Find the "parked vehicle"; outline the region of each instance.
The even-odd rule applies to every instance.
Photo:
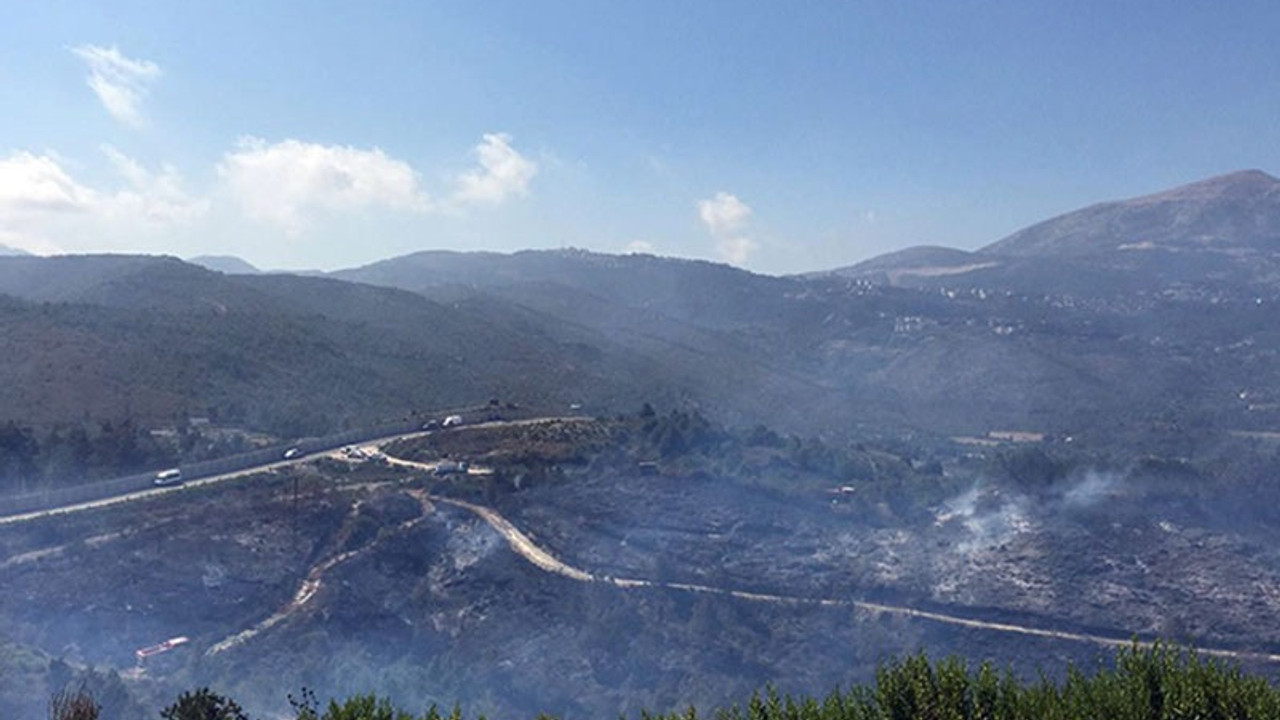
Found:
[[[302,455],[302,451],[298,447],[294,447],[286,450],[282,457],[285,459],[293,459],[298,457]]]
[[[157,486],[164,486],[181,484],[183,480],[180,468],[171,468],[158,472],[153,482]]]
[[[466,461],[441,461],[435,468],[433,474],[437,477],[441,477],[452,474],[467,474],[470,464]]]
[[[446,428],[459,426],[463,424],[463,418],[459,415],[452,415],[445,417],[442,423],[442,427]]]

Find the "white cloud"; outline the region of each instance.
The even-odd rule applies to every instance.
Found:
[[[17,152],[0,161],[0,223],[10,224],[52,214],[78,213],[88,210],[94,202],[94,192],[76,182],[53,157],[46,155],[37,156],[29,152]]]
[[[456,177],[456,189],[442,202],[434,202],[421,186],[419,173],[406,162],[389,156],[379,149],[366,150],[344,146],[327,146],[289,139],[273,144],[251,137],[241,139],[236,150],[225,155],[217,170],[227,191],[248,217],[277,225],[292,235],[300,234],[315,211],[352,211],[376,207],[415,212],[439,211],[470,204],[498,204],[513,195],[527,195],[529,183],[538,171],[537,165],[514,149],[507,134],[486,134],[474,150],[480,166]]]
[[[698,204],[700,218],[713,235],[718,235],[736,232],[743,226],[752,214],[752,210],[734,195],[724,192],[718,192],[714,198],[701,200]]]
[[[458,203],[497,204],[513,194],[522,196],[527,194],[529,183],[539,170],[537,164],[523,156],[510,145],[512,137],[503,133],[487,133],[474,151],[481,167],[463,174],[458,179],[458,187],[453,196],[453,200]]]
[[[0,244],[43,254],[66,252],[165,252],[181,254],[214,248],[238,250],[285,265],[295,261],[296,244],[280,240],[305,234],[316,248],[352,245],[351,230],[370,227],[369,233],[392,232],[401,244],[421,241],[421,224],[405,221],[406,215],[443,214],[470,203],[496,203],[515,193],[525,193],[535,167],[512,149],[504,135],[486,135],[476,151],[480,161],[473,172],[445,179],[440,201],[434,201],[423,188],[419,173],[411,165],[380,150],[310,143],[288,139],[273,144],[255,137],[243,138],[215,164],[216,179],[208,186],[189,192],[180,173],[170,165],[146,165],[111,146],[101,147],[106,167],[115,172],[104,181],[85,182],[77,167],[53,153],[16,152],[0,158]],[[440,218],[445,224],[457,218]]]
[[[698,206],[700,218],[716,242],[717,251],[721,258],[732,264],[741,265],[758,249],[758,243],[745,232],[753,212],[751,208],[734,195],[721,191],[712,198],[700,200]]]
[[[113,148],[104,147],[103,151],[125,181],[124,187],[114,191],[98,190],[80,183],[52,156],[20,151],[0,160],[0,242],[40,254],[56,253],[65,250],[109,249],[101,243],[124,243],[113,249],[135,247],[149,235],[163,237],[176,226],[193,224],[208,208],[207,201],[187,195],[177,172],[169,166],[153,173]]]
[[[72,52],[87,62],[90,72],[87,82],[108,112],[119,121],[134,127],[140,127],[145,124],[139,107],[148,93],[149,84],[162,75],[160,67],[154,62],[127,58],[116,48],[85,45],[71,48]]]
[[[406,162],[390,157],[378,149],[364,150],[347,146],[327,146],[290,139],[270,145],[258,138],[248,137],[240,140],[235,150],[225,155],[218,167],[218,174],[235,201],[248,217],[276,225],[293,235],[305,229],[309,213],[316,211],[349,211],[380,207],[419,212],[431,209],[433,204],[420,186],[418,173]]]

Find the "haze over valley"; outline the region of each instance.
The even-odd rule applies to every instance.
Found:
[[[1277,623],[1275,447],[1280,438],[1275,317],[1280,180],[1248,170],[1052,218],[973,253],[925,247],[806,276],[764,276],[709,262],[574,250],[476,254],[429,251],[323,275],[264,274],[221,259],[226,272],[158,255],[0,258],[4,334],[3,475],[12,521],[2,524],[5,642],[27,660],[3,687],[6,708],[35,713],[31,688],[85,677],[127,716],[185,688],[212,683],[265,712],[283,708],[281,688],[320,687],[336,695],[374,690],[406,703],[455,703],[506,716],[534,706],[571,717],[721,703],[768,682],[803,693],[866,679],[883,659],[920,648],[986,657],[1025,673],[1091,662],[1130,638],[1174,638],[1272,673]],[[137,493],[167,466],[184,468],[191,486]],[[179,636],[183,644],[141,661],[134,651]],[[107,499],[61,515],[40,511],[98,497]],[[140,472],[134,486],[93,482]]]
[[[0,625],[0,717],[4,720],[438,720],[442,717],[841,720],[1280,717],[1280,183],[1279,6],[1190,4],[690,3],[387,2],[375,4],[14,2],[0,23]]]

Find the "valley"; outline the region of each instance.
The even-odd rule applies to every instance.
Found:
[[[1272,629],[1280,592],[1268,531],[1231,529],[1169,507],[1168,488],[1152,487],[1138,472],[1070,475],[1039,491],[962,470],[968,446],[960,444],[939,475],[917,474],[902,457],[896,472],[835,487],[826,475],[807,470],[799,448],[717,430],[692,416],[643,414],[616,419],[550,418],[423,432],[365,447],[356,460],[340,450],[219,482],[0,528],[1,580],[14,591],[0,605],[11,639],[45,649],[80,667],[113,668],[136,698],[159,697],[191,684],[216,683],[261,709],[281,708],[286,694],[304,686],[334,687],[335,694],[373,687],[409,705],[452,697],[499,714],[532,703],[569,715],[721,702],[766,680],[796,691],[855,681],[887,658],[926,646],[936,653],[984,648],[988,656],[1027,674],[1071,660],[1084,665],[1135,638],[1177,637],[1215,655],[1270,673],[1280,641]],[[659,452],[664,434],[679,427],[708,433],[677,452]],[[135,665],[135,650],[178,635],[191,642]],[[610,653],[620,635],[666,649],[660,656]],[[471,461],[466,474],[436,472],[460,457]],[[860,459],[887,465],[895,456],[872,450]],[[1167,510],[1157,518],[1143,511],[1156,501]]]
[[[974,252],[926,246],[827,272],[772,278],[709,262],[568,250],[494,254],[425,252],[321,276],[211,270],[164,256],[0,257],[0,324],[9,361],[0,367],[0,507],[38,498],[80,498],[6,513],[0,531],[0,639],[11,661],[0,667],[0,712],[31,716],[55,689],[82,680],[110,699],[111,717],[145,717],[184,688],[215,685],[260,714],[278,714],[303,686],[337,697],[373,691],[412,706],[457,703],[492,717],[525,716],[530,706],[568,719],[713,707],[770,683],[786,692],[817,693],[867,680],[883,662],[919,651],[984,659],[1025,679],[1090,666],[1119,646],[1168,638],[1273,678],[1280,669],[1280,403],[1272,389],[1280,383],[1280,262],[1272,220],[1280,211],[1280,180],[1249,171],[1062,215]],[[184,485],[154,486],[163,469],[183,468]]]
[[[1280,720],[1280,59],[1280,4],[1133,3],[671,2],[110,3],[18,1],[0,15],[0,666],[0,720]]]

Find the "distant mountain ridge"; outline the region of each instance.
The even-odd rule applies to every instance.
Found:
[[[915,246],[878,256],[853,266],[804,274],[808,278],[819,278],[825,276],[834,276],[877,280],[892,285],[902,284],[903,279],[917,276],[924,277],[933,277],[941,275],[957,275],[994,264],[990,259],[976,258],[974,252],[940,246]]]
[[[498,293],[514,299],[530,299],[522,289],[552,285],[594,298],[608,298],[608,304],[647,308],[680,320],[719,327],[754,315],[762,297],[793,286],[791,279],[756,274],[727,265],[703,261],[637,254],[613,255],[574,249],[561,250],[534,250],[511,253],[426,251],[381,261],[367,266],[334,272],[330,277],[409,290],[433,297],[446,297],[456,292],[480,290]]]
[[[525,309],[494,301],[441,304],[404,291],[330,279],[285,275],[225,275],[164,256],[67,256],[50,258],[0,258],[0,346],[7,360],[0,367],[0,422],[55,423],[83,418],[116,419],[128,417],[147,425],[164,425],[190,415],[213,416],[229,422],[295,436],[407,413],[416,408],[447,407],[498,397],[563,408],[576,400],[636,405],[647,397],[668,397],[653,381],[659,373],[596,336]]]
[[[832,273],[776,278],[710,262],[568,250],[489,253],[421,252],[319,277],[296,274],[226,274],[166,256],[0,257],[0,346],[9,361],[0,367],[0,420],[56,423],[71,417],[130,415],[156,422],[217,412],[251,427],[311,432],[420,407],[494,398],[615,413],[643,403],[701,411],[729,425],[764,423],[782,430],[844,437],[894,427],[954,435],[1012,428],[1071,433],[1106,422],[1141,435],[1177,400],[1179,414],[1248,431],[1280,423],[1280,396],[1263,401],[1280,382],[1280,366],[1267,354],[1280,334],[1270,303],[1280,301],[1280,253],[1276,252],[1277,181],[1264,173],[1245,171],[1137,199],[1097,205],[1041,223],[977,252],[935,247],[908,249]]]
[[[1280,180],[1258,170],[1246,170],[1214,177],[1153,194],[1122,201],[1101,203],[1038,223],[978,250],[983,255],[1020,257],[1031,256],[1075,256],[1145,248],[1176,250],[1235,250],[1280,251]]]
[[[1037,223],[971,253],[943,248],[910,248],[827,273],[892,285],[921,286],[955,285],[1078,295],[1150,294],[1178,286],[1216,284],[1280,286],[1280,180],[1256,169],[1230,173],[1127,200],[1100,203]]]
[[[261,272],[257,267],[238,257],[229,255],[200,255],[188,259],[187,262],[201,266],[207,269],[228,274],[257,274]]]

